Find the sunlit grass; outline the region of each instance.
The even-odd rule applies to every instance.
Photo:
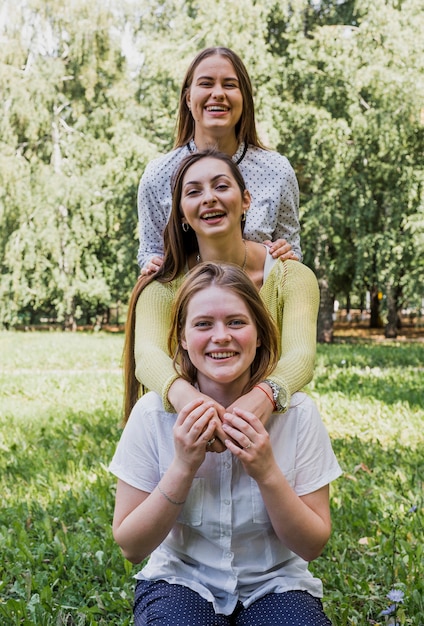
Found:
[[[0,333],[0,487],[2,495],[0,514],[0,625],[121,625],[130,624],[134,568],[124,561],[111,536],[115,479],[106,470],[118,438],[123,385],[120,364],[123,336],[118,334],[24,333]],[[406,594],[397,616],[398,623],[420,626],[424,623],[423,545],[423,441],[424,407],[422,388],[424,344],[352,344],[319,346],[315,376],[308,389],[319,405],[345,475],[332,485],[333,534],[323,555],[310,566],[324,580],[326,609],[335,626],[387,624],[380,612],[389,605],[386,595],[397,584]]]

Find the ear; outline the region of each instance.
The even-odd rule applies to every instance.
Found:
[[[185,100],[188,108],[191,112],[191,102],[190,93],[189,89],[187,89],[185,97]]]
[[[261,345],[261,341],[259,337],[258,336],[256,343],[256,347],[262,346]]]
[[[251,201],[251,197],[249,192],[246,188],[243,193],[242,204],[243,211],[248,211],[250,207]]]
[[[187,351],[187,342],[186,342],[184,334],[182,334],[180,339],[180,343],[182,348]]]

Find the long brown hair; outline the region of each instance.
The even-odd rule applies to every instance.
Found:
[[[173,357],[174,367],[181,377],[191,383],[195,383],[197,378],[197,371],[189,358],[188,352],[182,347],[181,342],[185,327],[189,302],[196,293],[214,286],[230,291],[244,301],[255,324],[259,341],[255,358],[251,366],[251,376],[244,394],[266,377],[276,366],[279,356],[279,334],[277,328],[252,281],[239,267],[233,264],[219,264],[207,262],[198,265],[189,272],[179,289],[175,297],[171,316],[172,322],[168,339],[168,351]]]
[[[256,126],[252,84],[246,68],[243,62],[235,52],[228,48],[219,46],[217,47],[210,47],[203,50],[193,59],[187,71],[183,81],[180,93],[176,138],[174,144],[174,149],[185,145],[194,137],[195,131],[195,123],[192,115],[188,107],[186,99],[187,94],[192,84],[194,72],[200,63],[205,59],[211,56],[217,55],[226,58],[233,66],[237,76],[239,83],[243,101],[243,108],[241,117],[236,126],[235,131],[237,140],[246,144],[264,148],[258,137]]]

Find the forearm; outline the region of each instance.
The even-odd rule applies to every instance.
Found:
[[[175,523],[192,484],[193,474],[179,470],[174,463],[169,468],[160,481],[159,485],[135,508],[123,519],[119,523],[114,521],[113,530],[114,538],[120,547],[125,558],[133,563],[139,563],[153,552],[167,536]]]
[[[319,514],[308,506],[293,490],[279,469],[276,470],[265,481],[258,484],[274,530],[280,541],[291,550],[307,561],[311,561],[320,555],[329,538],[331,527],[330,518],[325,505],[321,507],[323,513]],[[328,487],[324,487],[322,494],[318,491],[317,499],[323,500],[328,492]]]

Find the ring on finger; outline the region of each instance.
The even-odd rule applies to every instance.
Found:
[[[248,444],[248,445],[243,448],[246,450],[247,450],[252,446],[252,442],[250,440]]]
[[[209,440],[207,442],[207,447],[208,447],[212,446],[215,441],[216,441],[216,437],[215,436],[213,437]]]

